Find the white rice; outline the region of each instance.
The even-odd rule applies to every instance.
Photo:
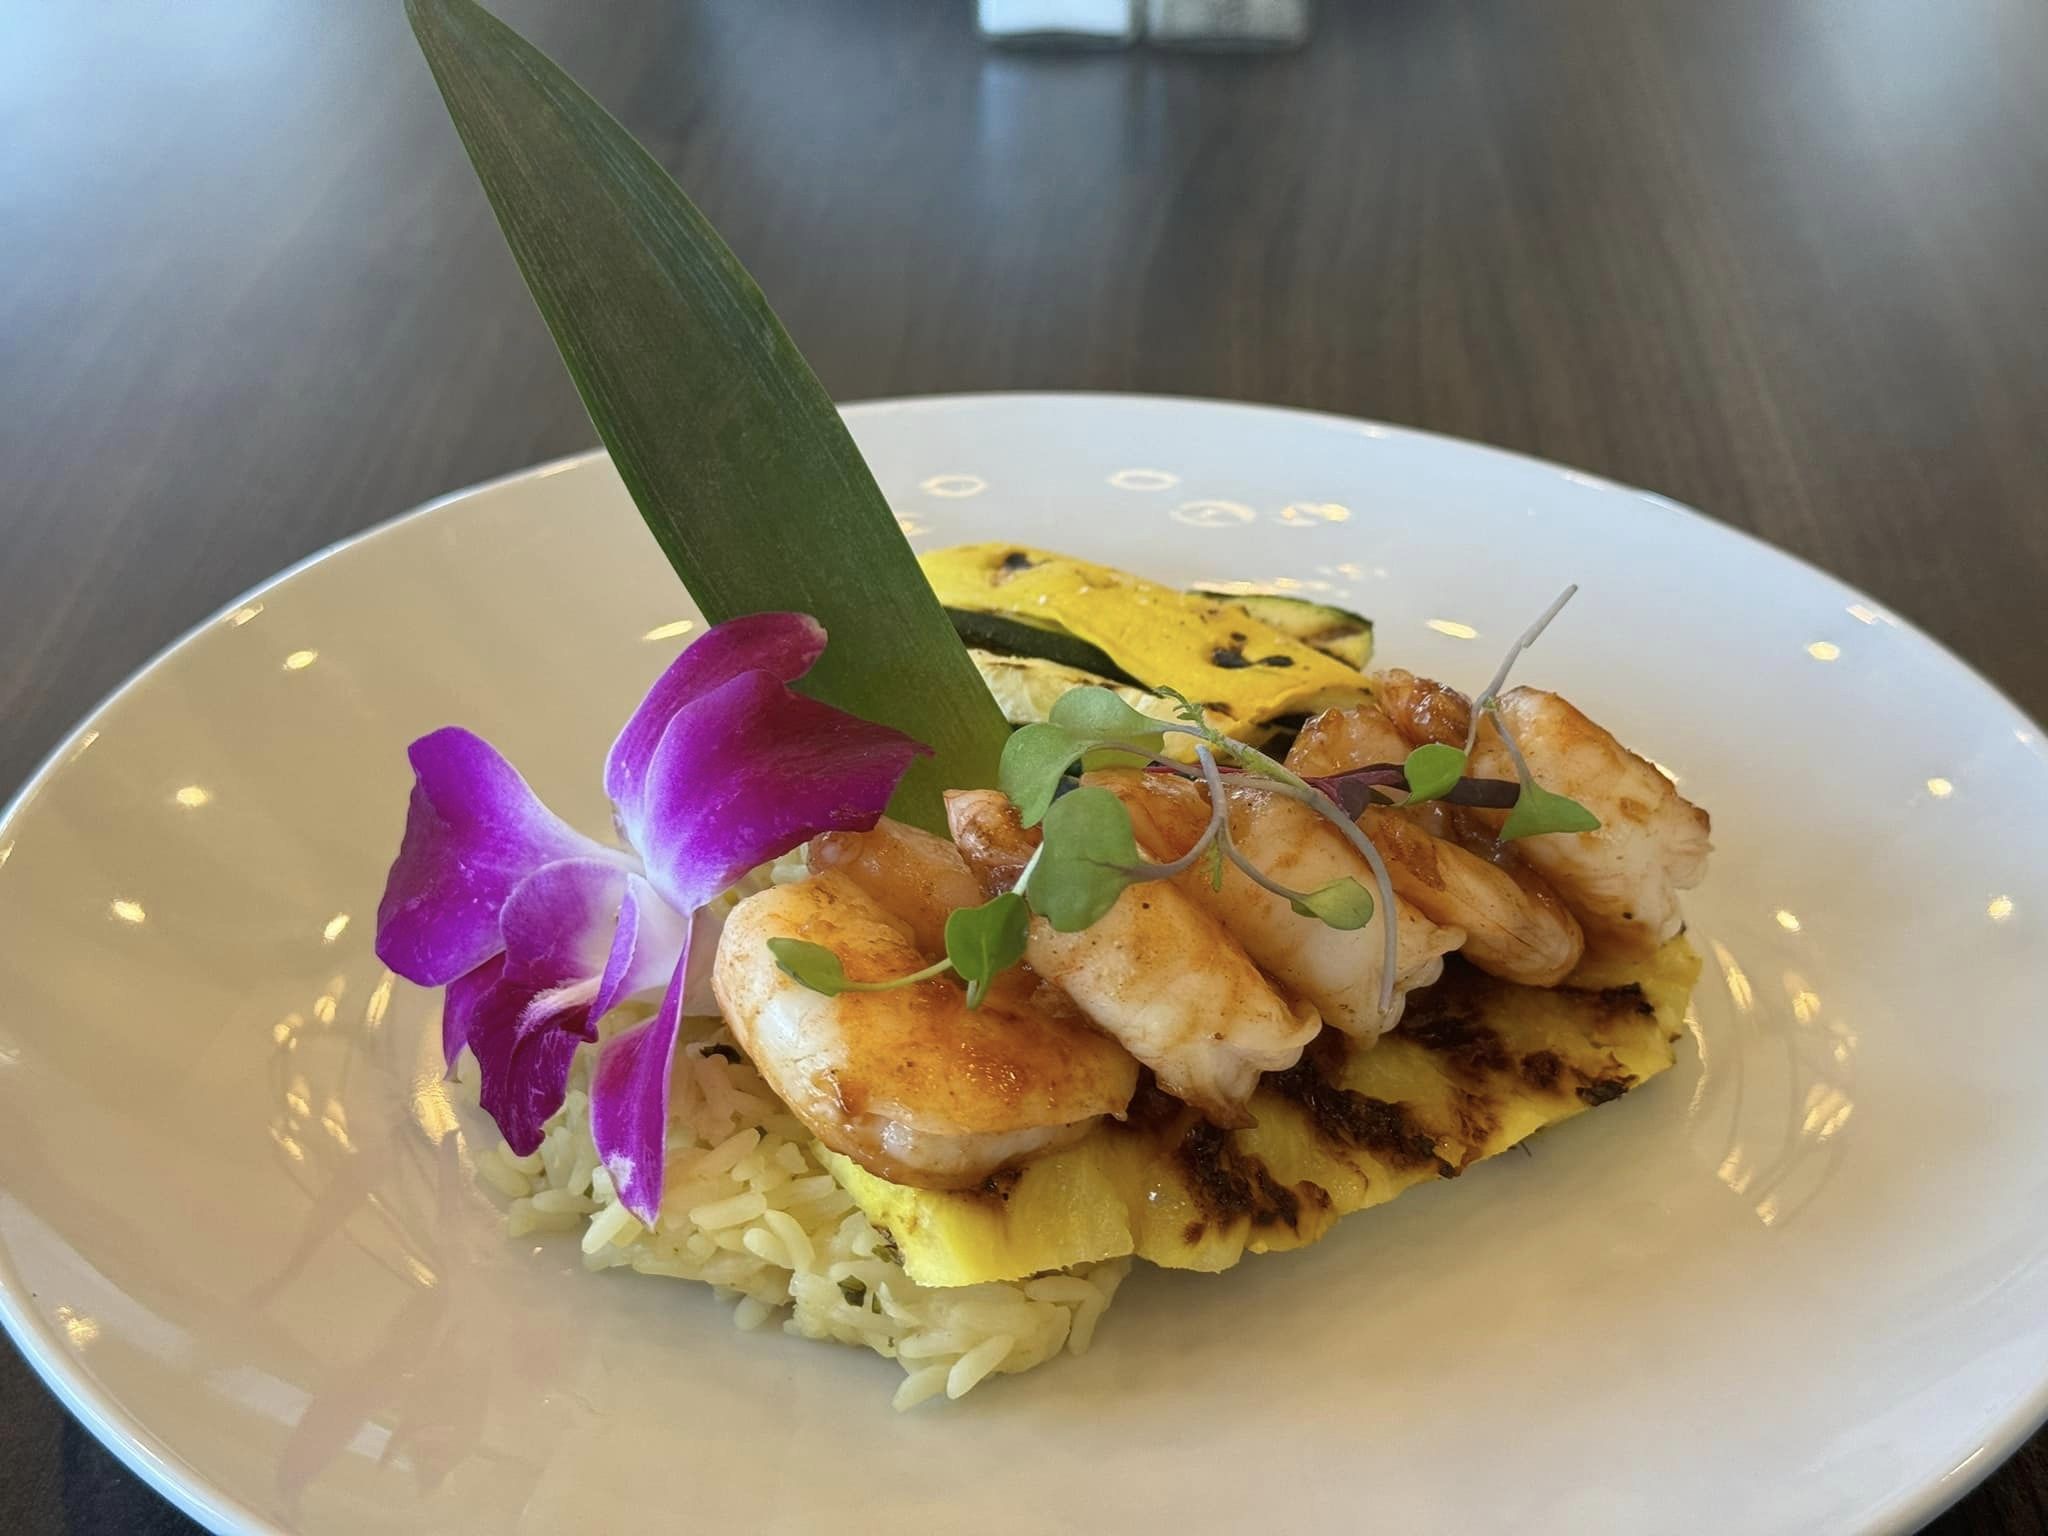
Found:
[[[787,1334],[867,1348],[899,1361],[907,1375],[893,1397],[899,1411],[938,1396],[956,1400],[993,1374],[1027,1371],[1064,1351],[1083,1353],[1131,1262],[1125,1258],[1019,1282],[934,1290],[912,1283],[880,1234],[826,1170],[808,1133],[739,1056],[720,1019],[686,1019],[674,1067],[663,1208],[650,1229],[618,1203],[588,1129],[588,1051],[578,1056],[564,1108],[549,1122],[538,1152],[517,1158],[501,1142],[479,1160],[479,1175],[506,1198],[508,1235],[580,1231],[584,1263],[591,1270],[618,1268],[709,1283],[734,1304],[735,1325],[754,1330],[779,1317]]]

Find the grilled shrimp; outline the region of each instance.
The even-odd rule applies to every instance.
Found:
[[[1466,695],[1441,683],[1398,669],[1388,669],[1371,675],[1369,679],[1379,706],[1412,747],[1434,742],[1464,748],[1469,733],[1472,705]]]
[[[1322,1023],[1313,1004],[1285,1000],[1224,928],[1178,888],[1163,881],[1126,888],[1110,911],[1085,931],[1062,934],[1041,918],[1033,918],[1025,958],[1030,968],[1065,991],[1081,1010],[1155,1074],[1161,1088],[1227,1127],[1254,1123],[1245,1107],[1262,1073],[1291,1068]],[[947,795],[948,820],[959,847],[988,894],[1012,887],[1037,844],[1038,834],[1023,828],[1010,801],[996,791],[956,791]]]
[[[1370,808],[1358,822],[1387,863],[1391,882],[1404,910],[1411,907],[1433,922],[1464,931],[1463,954],[1482,970],[1504,979],[1534,986],[1554,986],[1575,969],[1585,949],[1581,927],[1557,893],[1525,863],[1512,845],[1497,844],[1489,828],[1461,809],[1434,803],[1412,809]],[[1296,772],[1321,776],[1375,763],[1400,762],[1418,741],[1411,741],[1378,704],[1368,704],[1319,714],[1304,727],[1286,761]],[[1393,690],[1410,719],[1420,718],[1435,729],[1448,729],[1459,720],[1450,690],[1401,674],[1383,674],[1399,680]]]
[[[1128,1053],[1072,1011],[1055,1006],[1022,972],[1001,979],[972,1013],[957,982],[942,977],[891,991],[828,996],[809,990],[779,969],[766,944],[776,936],[806,940],[831,949],[852,981],[885,980],[919,970],[927,963],[906,922],[896,917],[845,872],[829,869],[806,880],[767,889],[741,902],[726,919],[713,969],[713,991],[735,1037],[774,1091],[822,1142],[892,1182],[939,1189],[971,1187],[1002,1167],[1071,1143],[1104,1116],[1123,1114],[1136,1087],[1137,1067]]]
[[[1260,887],[1234,865],[1226,864],[1222,888],[1213,886],[1207,868],[1199,864],[1174,879],[1177,887],[1215,919],[1269,975],[1316,1005],[1327,1023],[1368,1042],[1396,1025],[1408,991],[1434,984],[1442,972],[1442,955],[1457,948],[1466,935],[1457,926],[1440,926],[1408,904],[1397,903],[1397,958],[1393,1004],[1385,1013],[1380,1007],[1385,915],[1377,910],[1366,928],[1342,932],[1294,911],[1289,899]],[[1298,890],[1312,890],[1348,875],[1371,890],[1374,876],[1362,855],[1316,811],[1292,799],[1246,790],[1232,795],[1228,813],[1232,841],[1248,860],[1275,880]],[[1167,859],[1191,849],[1211,816],[1206,792],[1186,779],[1117,769],[1087,775],[1085,781],[1111,790],[1130,810],[1140,841]]]
[[[813,838],[807,849],[807,864],[813,873],[837,868],[911,928],[913,942],[925,953],[935,955],[943,951],[945,921],[953,909],[977,905],[984,899],[978,884],[954,845],[945,839],[884,817],[868,832],[831,832]]]
[[[1700,882],[1710,848],[1708,814],[1686,801],[1664,775],[1559,695],[1520,687],[1500,697],[1500,710],[1539,785],[1577,800],[1602,821],[1596,832],[1534,836],[1515,843],[1522,857],[1556,889],[1584,926],[1589,942],[1606,953],[1646,955],[1684,927],[1677,893]],[[1472,757],[1472,772],[1479,777],[1514,777],[1513,761],[1490,719],[1482,724]],[[1475,813],[1497,828],[1505,812]]]

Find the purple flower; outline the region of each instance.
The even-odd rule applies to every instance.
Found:
[[[597,1020],[622,1001],[660,997],[655,1014],[604,1044],[592,1080],[591,1122],[597,1148],[623,1203],[644,1222],[655,1220],[662,1195],[670,1067],[684,1010],[701,1007],[719,923],[704,905],[750,869],[790,851],[821,831],[871,828],[921,744],[791,691],[824,650],[825,630],[806,614],[770,613],[733,620],[707,631],[656,682],[612,745],[603,777],[626,849],[592,841],[550,813],[507,761],[477,735],[451,726],[422,737],[408,750],[416,777],[403,839],[379,908],[376,949],[383,962],[412,982],[446,988],[442,1046],[450,1064],[466,1044],[482,1068],[482,1103],[516,1153],[532,1152],[562,1099],[577,1046],[597,1039]]]

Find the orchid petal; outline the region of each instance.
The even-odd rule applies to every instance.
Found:
[[[516,1154],[525,1155],[540,1143],[545,1121],[561,1107],[576,1045],[596,1038],[593,1006],[610,947],[611,929],[631,879],[636,878],[608,860],[568,859],[550,863],[521,882],[504,904],[502,923],[506,952],[450,986],[448,1007],[482,1071],[480,1101]],[[444,1022],[444,1049],[451,1034]]]
[[[505,902],[500,920],[507,961],[506,977],[544,991],[587,980],[595,982],[606,971],[614,926],[634,875],[609,861],[575,857],[550,863],[519,883]]]
[[[378,913],[375,952],[395,973],[422,985],[443,985],[475,969],[501,948],[499,913],[516,885],[544,864],[564,858],[593,858],[623,861],[624,856],[577,833],[542,804],[514,768],[488,743],[464,729],[449,727],[419,738],[408,751],[416,777],[401,848],[390,870]]]
[[[533,1152],[543,1139],[545,1122],[561,1108],[571,1063],[577,1046],[596,1037],[588,1003],[596,981],[552,989],[538,989],[528,983],[503,976],[477,999],[468,1019],[467,1041],[481,1068],[480,1102],[516,1156]]]
[[[716,947],[708,942],[710,914],[696,913],[684,953],[680,956],[659,1009],[653,1017],[605,1042],[591,1084],[590,1121],[594,1143],[620,1200],[640,1221],[651,1226],[659,1216],[664,1182],[672,1063],[693,961]]]
[[[779,856],[824,830],[869,830],[879,817],[911,760],[931,750],[902,734],[795,693],[768,672],[740,673],[677,712],[649,763],[644,789],[644,822],[635,838],[655,888],[678,910],[695,909],[756,865]]]
[[[498,955],[449,986],[444,1012],[444,1048],[452,1038],[469,1046],[481,1069],[480,1102],[516,1155],[531,1153],[541,1142],[545,1124],[564,1100],[570,1063],[578,1045],[596,1037],[587,1002],[593,981],[547,989],[507,975],[507,958]]]
[[[681,1012],[684,1017],[718,1016],[722,1011],[711,986],[716,956],[725,924],[725,914],[710,907],[702,907],[693,914],[689,940],[684,956],[684,987]]]
[[[446,1065],[451,1072],[460,1053],[467,1044],[471,1022],[482,1000],[502,978],[505,962],[502,954],[493,957],[449,983],[445,991],[442,1016],[442,1041]]]
[[[687,947],[689,919],[669,906],[645,879],[636,874],[627,876],[612,945],[592,1008],[592,1017],[600,1018],[625,999],[665,985]]]
[[[742,672],[762,671],[786,683],[806,674],[826,646],[826,632],[812,616],[794,613],[762,613],[730,620],[716,626],[686,648],[654,684],[612,745],[605,768],[604,787],[617,809],[622,832],[637,848],[643,823],[643,792],[651,761],[670,722],[687,705]]]

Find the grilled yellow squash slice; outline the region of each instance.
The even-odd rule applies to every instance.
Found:
[[[1253,1253],[1295,1248],[1318,1239],[1344,1214],[1387,1201],[1421,1181],[1452,1176],[1549,1125],[1614,1098],[1669,1067],[1700,962],[1682,936],[1645,962],[1585,966],[1561,988],[1539,989],[1501,982],[1453,960],[1438,986],[1411,995],[1402,1028],[1368,1048],[1350,1049],[1330,1030],[1290,1072],[1269,1076],[1252,1103],[1256,1127],[1222,1132],[1156,1091],[1142,1089],[1126,1123],[1106,1123],[1081,1142],[966,1192],[931,1192],[890,1184],[836,1154],[825,1154],[834,1175],[899,1250],[911,1279],[926,1286],[960,1286],[1021,1277],[1131,1253],[1166,1267],[1218,1271]]]
[[[1149,687],[1171,686],[1200,703],[1232,733],[1255,737],[1259,726],[1276,718],[1358,703],[1371,693],[1359,671],[1252,613],[1243,599],[1227,594],[1181,592],[1109,567],[1017,544],[989,543],[938,550],[921,557],[921,564],[942,604],[948,608],[997,613],[1023,623],[1055,627],[1088,642]]]

